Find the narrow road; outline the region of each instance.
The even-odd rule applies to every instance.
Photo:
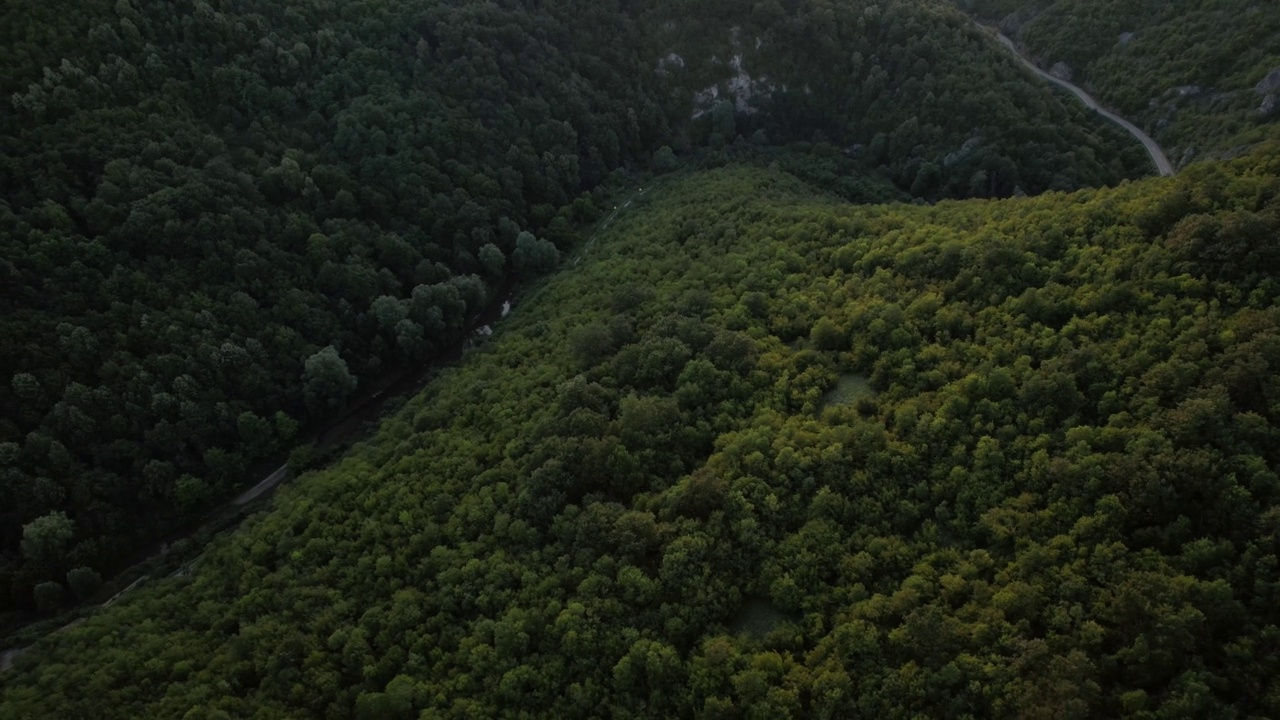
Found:
[[[646,192],[643,188],[638,188],[638,192],[634,193],[629,197],[620,205],[615,206],[611,214],[602,221],[598,226],[596,231],[589,239],[586,245],[581,248],[573,259],[573,265],[578,265],[586,252],[591,248],[600,232],[608,228],[609,224],[614,220],[620,211],[627,208],[631,205],[633,200]]]
[[[419,392],[435,375],[440,368],[457,362],[462,356],[462,349],[478,329],[487,327],[510,312],[512,287],[510,282],[503,286],[497,299],[471,322],[468,332],[416,369],[407,370],[377,391],[357,401],[341,415],[309,438],[312,443],[324,447],[344,447],[364,432],[367,422],[380,418],[387,403],[394,398],[411,397]],[[157,540],[152,548],[130,567],[135,567],[164,552],[164,547],[178,539],[189,537],[205,529],[215,526],[223,529],[239,522],[242,517],[226,513],[269,494],[290,477],[287,463],[277,468],[253,486],[234,498],[211,509],[199,520],[167,537]],[[108,607],[150,578],[151,574],[144,574],[97,607],[84,607],[87,613]],[[25,653],[30,647],[13,647],[0,650],[0,672],[7,671],[16,659]],[[191,566],[190,561],[169,576],[189,573]],[[72,627],[86,619],[81,617],[48,634]]]
[[[243,505],[255,499],[267,491],[273,488],[287,478],[288,472],[288,466],[286,463],[278,468],[257,484],[234,499],[233,503],[238,506]]]
[[[471,329],[453,344],[451,348],[440,353],[418,371],[406,374],[358,404],[317,436],[316,441],[339,445],[348,442],[354,434],[358,434],[366,421],[380,417],[384,403],[392,398],[411,397],[421,390],[439,368],[456,362],[460,359],[462,348],[479,329],[491,329],[492,323],[507,316],[511,309],[512,290],[508,284],[500,294],[501,304],[494,302],[472,322]],[[287,463],[277,468],[253,486],[231,500],[210,511],[200,523],[181,532],[181,537],[188,537],[207,525],[208,518],[226,509],[243,506],[272,491],[290,477]],[[610,214],[600,225],[588,244],[578,254],[575,264],[594,241],[599,231],[605,229],[616,217],[621,210],[631,206],[633,200],[647,192],[640,187]],[[0,672],[7,671],[30,646],[0,649]],[[106,608],[148,579],[150,575],[143,575],[101,604],[100,608]],[[57,632],[83,622],[85,618],[81,617],[53,631]],[[169,576],[188,573],[191,567],[189,562]]]
[[[994,28],[978,25],[986,30],[995,34],[999,41],[1017,56],[1022,63],[1043,78],[1070,91],[1083,101],[1086,106],[1111,121],[1119,125],[1141,142],[1153,161],[1160,175],[1169,176],[1174,175],[1174,169],[1158,144],[1142,130],[1124,118],[1111,112],[1103,107],[1085,91],[1072,83],[1056,77],[1043,70],[1020,52],[1014,42]]]

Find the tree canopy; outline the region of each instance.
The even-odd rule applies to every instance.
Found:
[[[83,566],[111,576],[134,551],[187,524],[283,458],[300,436],[324,426],[337,407],[377,381],[450,348],[504,285],[550,272],[629,172],[747,161],[778,165],[844,197],[861,201],[1007,195],[1113,183],[1145,173],[1145,159],[1131,141],[1023,75],[954,9],[934,0],[832,6],[810,1],[737,16],[712,2],[603,5],[564,0],[539,4],[306,0],[300,3],[128,0],[81,4],[15,3],[3,9],[0,87],[11,111],[0,114],[0,373],[0,586],[0,612],[23,619],[34,609],[33,587]],[[21,554],[21,527],[52,512],[65,512],[76,530],[58,560],[36,566]],[[722,88],[721,100],[702,115],[699,97]]]
[[[973,716],[1267,717],[1280,713],[1277,547],[1280,271],[1280,154],[1273,150],[1229,165],[1196,166],[1177,177],[1102,189],[997,201],[857,206],[815,191],[781,170],[742,166],[672,175],[611,221],[572,271],[553,274],[486,344],[383,422],[377,434],[329,468],[307,474],[278,495],[273,509],[218,540],[184,573],[147,582],[81,624],[49,636],[20,658],[0,693],[0,714],[23,717],[179,717],[192,709],[235,716],[394,717],[730,717]]]
[[[1190,0],[1176,3],[1094,0],[956,0],[956,4],[999,26],[1027,49],[1046,68],[1061,63],[1104,104],[1119,111],[1158,139],[1176,164],[1209,157],[1234,156],[1241,147],[1280,137],[1280,26],[1280,14],[1269,12],[1250,0]]]
[[[1280,437],[1280,148],[1259,143],[1273,125],[1248,107],[1273,56],[1269,14],[1219,45],[1205,28],[1240,2],[1193,3],[1186,14],[1142,2],[1095,22],[1102,0],[972,0],[966,10],[1006,18],[1041,61],[1070,53],[1087,84],[1167,140],[1244,156],[1150,181],[1147,155],[1124,134],[1029,75],[952,3],[941,0],[546,2],[134,0],[80,4],[54,0],[0,9],[0,87],[11,111],[0,113],[0,601],[3,628],[46,617],[0,684],[0,717],[1058,717],[1280,717]],[[445,357],[457,358],[344,454],[318,440],[353,407]],[[287,459],[297,481],[206,547],[174,535]],[[520,286],[517,309],[484,341],[463,343],[466,334]],[[1151,104],[1165,82],[1191,77],[1207,89]],[[166,547],[153,569],[116,574],[146,547]],[[1106,36],[1122,26],[1136,33],[1116,49]],[[1165,36],[1192,38],[1176,59]],[[83,623],[56,618],[79,602]]]

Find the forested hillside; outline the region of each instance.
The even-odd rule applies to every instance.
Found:
[[[1145,158],[1131,141],[1025,77],[950,6],[925,1],[764,6],[738,30],[729,7],[711,2],[673,4],[663,12],[575,0],[444,3],[433,0],[267,3],[261,0],[57,2],[7,4],[3,11],[0,86],[10,107],[0,117],[0,526],[0,610],[24,619],[87,596],[132,553],[256,479],[249,470],[287,451],[306,428],[320,425],[368,381],[417,364],[448,344],[506,282],[550,269],[599,212],[610,173],[722,160],[758,148],[763,158],[854,198],[1003,196],[1114,183],[1146,172]],[[762,33],[748,60],[789,83],[765,108],[713,102],[700,116],[699,94],[718,76],[712,59],[735,34]],[[708,40],[700,49],[670,28],[673,16]],[[687,71],[661,67],[661,60],[677,50],[689,58]]]
[[[292,441],[300,423],[339,407],[360,379],[420,358],[448,341],[510,272],[554,265],[555,241],[566,242],[571,222],[595,213],[590,198],[568,204],[620,164],[647,154],[668,132],[664,114],[652,100],[652,73],[636,73],[622,15],[559,4],[581,24],[515,6],[406,3],[165,3],[120,1],[90,22],[86,43],[61,41],[68,55],[54,63],[45,49],[15,42],[15,75],[31,73],[26,57],[50,61],[4,115],[2,232],[4,417],[0,425],[4,556],[5,601],[31,606],[31,586],[79,566],[108,569],[124,552],[244,481],[251,462]],[[30,20],[31,27],[66,21],[68,34],[86,21],[78,12]],[[583,42],[588,30],[618,26],[616,43]]]
[[[386,421],[377,435],[331,468],[302,477],[265,513],[209,548],[190,573],[146,585],[82,624],[47,637],[4,679],[0,717],[847,717],[864,716],[1225,718],[1280,716],[1277,422],[1280,418],[1280,151],[1225,165],[1197,165],[1176,178],[1035,198],[860,207],[817,194],[783,172],[737,167],[677,176],[636,200],[569,270],[551,277],[483,348]]]
[[[941,3],[900,1],[883,3],[796,3],[790,11],[779,4],[759,3],[746,13],[737,3],[654,3],[643,18],[657,40],[659,72],[683,94],[694,93],[702,121],[695,126],[695,140],[705,136],[712,146],[731,140],[736,132],[768,143],[809,139],[817,132],[860,160],[864,170],[878,170],[915,196],[928,198],[1001,196],[1112,183],[1116,178],[1151,172],[1145,154],[1121,132],[1072,102],[1027,81],[1010,57],[952,7]],[[1125,149],[1118,156],[1099,141]]]
[[[1242,148],[1280,135],[1280,14],[1273,6],[1253,0],[1193,0],[1178,2],[1095,0],[956,0],[958,5],[999,26],[1023,45],[1046,68],[1064,62],[1075,78],[1103,102],[1145,128],[1163,144],[1174,163],[1238,154]]]

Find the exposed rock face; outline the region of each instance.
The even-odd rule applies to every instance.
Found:
[[[1277,97],[1280,93],[1280,66],[1269,72],[1255,87],[1255,91],[1264,96],[1257,112],[1266,118],[1276,114],[1278,102]]]
[[[1269,72],[1255,87],[1255,91],[1262,95],[1269,95],[1276,94],[1280,89],[1280,66]]]
[[[665,74],[674,69],[684,68],[686,63],[683,57],[675,52],[672,52],[657,61],[657,71],[661,74]]]
[[[974,136],[965,140],[959,149],[950,153],[943,158],[943,166],[949,166],[964,159],[970,155],[982,145],[982,138],[978,136]]]
[[[730,64],[736,74],[728,80],[728,90],[735,100],[735,107],[738,112],[749,114],[753,113],[757,110],[750,104],[751,97],[758,93],[767,93],[773,89],[764,77],[754,78],[744,70],[742,54],[733,56]]]
[[[696,119],[707,113],[718,98],[720,94],[720,90],[718,85],[712,85],[694,94],[694,110],[692,115],[692,119]]]
[[[754,99],[766,98],[779,88],[764,75],[753,75],[746,69],[746,61],[742,52],[737,52],[725,64],[712,55],[711,63],[718,64],[725,69],[726,75],[723,79],[699,91],[694,94],[692,118],[696,119],[707,113],[715,103],[723,99],[732,101],[736,112],[748,115],[756,113],[758,109]],[[666,72],[674,68],[685,68],[685,59],[673,52],[659,61],[659,72]],[[734,26],[730,31],[730,41],[737,48],[742,46],[742,29]],[[763,46],[762,38],[756,37],[753,43],[757,51]]]
[[[1049,73],[1055,77],[1065,81],[1071,81],[1073,76],[1073,69],[1064,62],[1058,61],[1050,68]]]
[[[1119,35],[1118,42],[1122,45],[1126,45],[1132,41],[1135,37],[1135,33],[1131,32],[1125,32]]]

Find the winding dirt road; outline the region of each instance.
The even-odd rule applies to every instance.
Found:
[[[1169,176],[1174,175],[1174,168],[1158,144],[1142,130],[1127,120],[1103,107],[1085,91],[1074,84],[1052,75],[1042,69],[1020,52],[1013,41],[995,29],[987,26],[978,25],[997,37],[1000,43],[1013,52],[1022,63],[1041,77],[1072,92],[1089,108],[1097,112],[1104,117],[1120,126],[1141,142],[1153,161],[1160,175]]]

